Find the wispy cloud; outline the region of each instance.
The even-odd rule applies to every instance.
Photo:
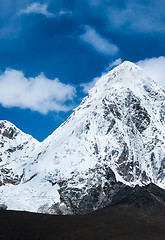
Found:
[[[52,17],[56,16],[52,13],[48,11],[48,4],[42,4],[38,2],[34,2],[32,3],[26,7],[26,9],[20,11],[19,14],[41,14],[46,16],[47,17]]]
[[[102,36],[92,27],[88,25],[83,25],[83,28],[85,32],[79,36],[80,40],[87,44],[91,47],[96,51],[101,54],[106,55],[113,56],[117,54],[119,50],[118,46],[110,42],[112,41],[108,40]]]
[[[97,77],[95,78],[91,81],[86,83],[83,83],[79,86],[82,87],[83,93],[86,94],[87,94],[90,89],[93,88],[96,83],[99,79],[101,77]]]
[[[66,16],[72,15],[72,11],[64,10],[62,10],[58,12],[57,15],[57,16],[61,16],[68,15]]]
[[[117,0],[119,1],[113,0],[109,1],[97,0],[76,0],[76,10],[79,11],[79,16],[84,17],[84,12],[87,11],[88,15],[91,14],[92,21],[95,19],[104,26],[104,30],[114,31],[128,32],[132,31],[140,33],[163,33],[164,35],[165,30],[165,26],[164,22],[165,18],[165,10],[164,12],[165,4],[165,0],[148,0],[144,1],[140,0],[135,1],[131,0]]]
[[[122,31],[132,30],[138,32],[147,33],[160,32],[164,32],[165,28],[164,24],[164,20],[165,14],[163,10],[165,6],[165,3],[161,0],[160,1],[152,0],[148,3],[143,1],[142,2],[138,1],[126,0],[124,5],[123,7],[119,7],[119,5],[112,5],[108,7],[108,12],[111,27],[115,27],[115,29],[119,29]]]
[[[42,4],[38,2],[33,2],[24,9],[19,11],[19,13],[20,15],[25,14],[40,14],[45,16],[49,18],[50,18],[54,17],[52,18],[60,17],[66,15],[68,16],[72,14],[72,11],[64,10],[60,10],[59,12],[53,13],[49,11],[48,10],[48,4]]]
[[[122,63],[122,59],[121,58],[117,58],[119,59],[115,59],[113,62],[112,61],[106,69],[106,71],[110,71],[112,68],[117,66],[121,64]]]
[[[150,58],[148,58],[144,60],[138,61],[136,64],[143,68],[146,73],[156,81],[164,88],[165,88],[165,57],[163,56],[161,56],[157,58],[156,57]]]
[[[74,87],[68,84],[61,83],[57,78],[53,80],[46,78],[43,73],[38,76],[34,78],[26,78],[22,71],[12,69],[8,69],[0,75],[0,104],[5,107],[18,107],[24,109],[29,109],[40,112],[40,113],[45,114],[51,111],[68,111],[73,108],[72,104],[69,105],[69,102],[73,100],[76,95],[76,91]]]

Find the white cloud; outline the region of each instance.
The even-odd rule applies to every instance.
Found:
[[[73,100],[76,94],[75,88],[68,84],[64,84],[57,79],[51,80],[45,77],[46,76],[42,73],[38,76],[34,78],[26,78],[22,71],[18,71],[13,69],[8,69],[3,73],[1,73],[0,78],[0,104],[5,107],[18,107],[24,109],[30,109],[45,114],[51,111],[68,111],[74,107],[65,103]]]
[[[140,61],[136,63],[138,65],[143,68],[146,73],[152,78],[156,81],[164,88],[165,88],[165,57],[163,56],[161,56],[157,58],[156,57],[150,58],[143,60]]]
[[[41,4],[38,2],[34,2],[32,3],[29,5],[28,5],[26,9],[20,11],[19,13],[22,14],[30,14],[32,13],[37,14],[41,14],[46,16],[47,17],[54,17],[54,14],[48,11],[48,5],[46,4]]]
[[[119,50],[119,49],[116,45],[112,43],[108,40],[103,37],[92,27],[88,25],[84,25],[83,27],[85,31],[85,33],[81,34],[79,37],[81,40],[90,46],[96,51],[100,53],[105,55],[109,55],[112,56],[117,54]]]

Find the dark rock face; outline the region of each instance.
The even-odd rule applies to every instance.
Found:
[[[6,137],[10,139],[12,139],[17,136],[18,133],[17,132],[16,128],[11,128],[13,127],[6,128],[5,125],[6,121],[4,121],[0,123],[0,133],[2,133],[2,136]],[[3,133],[2,131],[3,129]]]
[[[128,94],[126,99],[125,106],[129,108],[129,112],[131,115],[130,119],[128,121],[128,127],[130,123],[130,120],[134,123],[139,132],[142,133],[147,127],[150,123],[150,117],[147,111],[144,107],[141,106],[141,102],[132,92],[128,90]]]
[[[156,185],[151,183],[151,184],[146,185],[144,188],[152,194],[157,197],[158,202],[160,198],[160,200],[165,202],[165,190],[160,188]]]
[[[5,137],[10,138],[8,139],[12,139],[14,134],[14,130],[11,128],[8,130],[5,129],[2,135]]]
[[[151,117],[140,98],[135,95],[132,90],[128,88],[124,94],[126,95],[122,96],[120,92],[118,94],[117,89],[110,97],[106,96],[102,101],[102,105],[105,122],[109,126],[107,130],[107,134],[118,136],[118,142],[122,151],[117,157],[117,151],[115,149],[111,151],[116,152],[109,157],[112,159],[115,157],[117,158],[117,170],[124,180],[128,182],[132,182],[136,179],[141,178],[142,182],[146,184],[151,181],[150,174],[148,174],[146,169],[150,167],[149,164],[145,169],[141,170],[141,163],[139,162],[140,158],[141,152],[145,151],[150,152],[150,158],[149,163],[154,170],[155,168],[155,173],[158,177],[158,179],[164,179],[165,174],[164,172],[165,168],[163,162],[163,160],[159,159],[161,162],[161,166],[158,167],[158,154],[155,158],[155,149],[159,143],[164,147],[164,143],[160,141],[157,137],[156,133],[159,130],[151,126],[152,122]],[[141,136],[143,136],[144,132],[149,129],[151,129],[150,132],[153,131],[153,136],[151,136],[151,142],[147,142],[142,146],[146,139],[142,140]],[[122,132],[118,127],[118,122],[122,123],[122,127],[126,129],[127,139],[123,136],[125,136]],[[157,98],[160,98],[160,101],[164,102],[164,98],[160,95],[156,94]],[[153,96],[150,92],[151,91],[147,91],[149,98]],[[146,159],[146,154],[144,154],[143,158]],[[146,100],[148,96],[145,96]]]
[[[8,184],[17,185],[21,182],[23,175],[23,173],[21,176],[15,175],[12,170],[13,169],[1,168],[0,171],[1,180],[0,181],[0,186]]]
[[[156,207],[156,208],[161,210],[163,207],[165,210],[165,190],[162,189],[152,183],[148,185],[144,187],[142,187],[138,186],[138,185],[133,188],[126,186],[122,187],[115,195],[112,200],[111,204],[114,205],[132,205],[139,208],[144,209],[144,208],[149,209]]]
[[[141,107],[141,102],[128,88],[127,92],[127,96],[123,99],[121,100],[120,105],[115,104],[119,101],[119,100],[117,100],[121,98],[120,94],[119,96],[116,96],[115,100],[112,102],[106,98],[102,100],[102,101],[104,108],[104,118],[107,118],[110,113],[112,113],[114,117],[110,125],[112,129],[113,125],[114,127],[115,121],[114,119],[116,118],[124,122],[131,128],[132,128],[132,123],[141,134],[146,128],[147,128],[150,123],[150,116],[147,111],[142,105]],[[125,109],[125,112],[128,114],[123,115],[123,109]]]
[[[112,113],[114,117],[111,122],[108,131],[109,132],[114,125],[115,123],[115,118],[124,122],[126,122],[127,126],[131,128],[132,128],[132,123],[141,134],[146,128],[147,128],[150,123],[150,117],[147,111],[144,107],[141,106],[141,102],[128,88],[126,98],[122,99],[119,106],[115,103],[118,102],[121,97],[120,95],[118,96],[116,96],[115,100],[112,102],[111,102],[106,98],[102,100],[103,105],[104,109],[104,118],[107,119],[108,119],[109,114]],[[124,108],[127,114],[123,115],[123,110]]]
[[[106,166],[107,165],[101,166],[98,165],[95,169],[90,169],[90,171],[85,174],[89,175],[89,178],[92,178],[92,176],[95,176],[96,180],[95,184],[92,183],[90,186],[90,182],[80,189],[81,188],[72,187],[68,187],[68,185],[72,185],[71,180],[70,181],[66,181],[61,184],[60,185],[59,193],[60,195],[61,203],[64,203],[67,209],[74,214],[84,214],[92,212],[96,210],[96,209],[100,209],[106,206],[111,202],[112,198],[115,194],[123,185],[122,183],[116,181],[115,175],[111,168]],[[82,177],[81,182],[86,181]]]
[[[7,210],[7,206],[4,204],[0,204],[0,211],[4,211]]]

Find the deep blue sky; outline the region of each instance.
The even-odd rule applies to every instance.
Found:
[[[138,0],[134,1],[130,0],[47,0],[40,1],[25,0],[0,0],[0,72],[0,119],[5,119],[10,121],[23,131],[30,134],[34,137],[41,141],[56,129],[71,113],[71,109],[77,106],[85,95],[82,84],[89,83],[96,77],[100,76],[102,72],[107,71],[116,59],[122,59],[117,61],[118,63],[125,60],[129,60],[135,62],[149,58],[165,56],[165,1],[161,0]],[[42,86],[38,77],[43,72],[44,83]],[[50,81],[54,82],[53,86],[50,85]],[[59,80],[55,82],[54,78]],[[46,96],[43,97],[44,92]]]

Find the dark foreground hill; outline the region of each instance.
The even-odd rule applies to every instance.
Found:
[[[123,188],[114,199],[112,204],[108,207],[90,214],[86,215],[62,216],[29,213],[27,212],[5,211],[0,211],[0,240],[57,240],[165,240],[165,191],[152,184],[142,188],[138,187],[134,188],[126,187]]]

